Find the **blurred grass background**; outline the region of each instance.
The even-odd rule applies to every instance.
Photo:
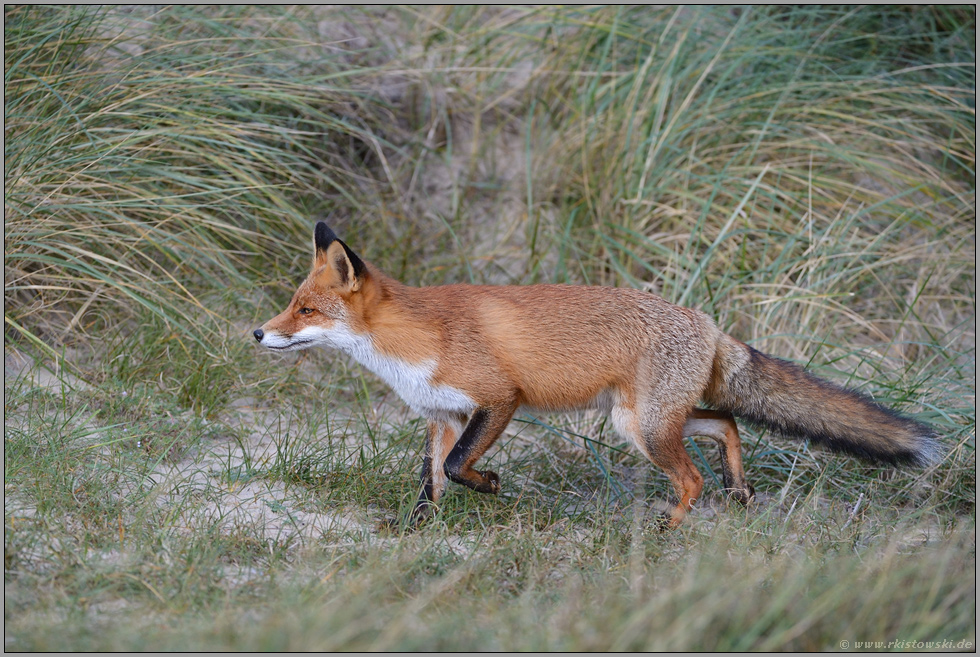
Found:
[[[153,642],[190,647],[168,627],[189,623],[202,609],[221,610],[222,623],[194,626],[193,639],[211,647],[526,649],[820,649],[866,627],[883,636],[912,626],[917,636],[963,635],[975,613],[975,591],[958,580],[975,581],[975,7],[6,7],[5,18],[5,374],[5,440],[5,613],[14,647],[38,649],[129,649],[148,640],[142,631],[99,632],[105,605],[162,618]],[[168,489],[181,502],[160,505],[161,468],[194,462],[229,487],[257,479],[292,487],[302,507],[393,514],[412,497],[421,429],[413,419],[380,410],[379,400],[398,405],[377,381],[329,353],[273,361],[256,353],[247,333],[282,307],[309,267],[312,224],[324,218],[354,250],[408,284],[566,282],[639,287],[705,310],[729,333],[937,426],[950,454],[930,472],[882,470],[748,431],[746,470],[772,507],[711,526],[712,516],[670,538],[641,531],[632,498],[659,500],[668,488],[647,467],[594,417],[516,423],[498,452],[521,494],[493,500],[450,494],[443,524],[394,546],[360,535],[367,545],[325,548],[296,539],[267,545],[245,527],[229,532],[204,519],[189,533],[172,533],[176,517],[212,518],[200,498]],[[689,607],[716,621],[761,595],[773,606],[751,622],[725,620],[717,642],[709,644]],[[254,430],[228,418],[243,406],[281,413],[261,434],[277,448],[269,461],[254,456]],[[341,609],[380,614],[335,640],[322,623]],[[231,629],[264,594],[278,600],[238,644]],[[944,538],[909,551],[904,522],[924,523]],[[230,566],[263,573],[238,587],[215,583]],[[479,615],[484,601],[490,616],[461,637],[449,638],[462,614]],[[473,561],[439,547],[461,534],[473,537]],[[216,446],[230,444],[245,456],[217,467],[208,460]],[[34,630],[53,619],[72,630],[60,637]],[[717,457],[691,445],[707,477]],[[375,634],[378,619],[394,619],[398,632]],[[550,553],[539,545],[558,536],[571,544]],[[92,560],[110,549],[124,555],[101,567]],[[598,600],[587,621],[576,621],[585,599]],[[707,557],[717,548],[744,576]],[[888,555],[879,569],[862,564],[876,550]],[[44,368],[57,372],[55,387],[38,384]],[[426,604],[441,622],[421,622]],[[711,594],[720,579],[732,597]]]

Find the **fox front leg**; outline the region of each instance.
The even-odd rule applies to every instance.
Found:
[[[454,416],[442,421],[430,420],[427,425],[426,448],[420,479],[418,499],[409,518],[410,524],[417,526],[432,514],[439,499],[445,491],[447,479],[444,467],[444,462],[463,430],[466,416]]]
[[[499,476],[493,471],[478,471],[473,466],[496,441],[509,423],[518,405],[515,400],[504,404],[480,407],[474,412],[459,439],[445,460],[444,469],[449,479],[479,492],[495,494],[500,491]]]

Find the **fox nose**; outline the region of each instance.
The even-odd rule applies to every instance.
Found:
[[[253,335],[258,342],[261,342],[263,338],[264,334],[263,330],[260,327],[259,329],[254,330]]]

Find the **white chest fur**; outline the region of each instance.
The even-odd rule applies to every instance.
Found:
[[[320,345],[333,347],[347,353],[386,382],[415,412],[431,418],[448,413],[471,413],[477,406],[467,394],[451,386],[431,383],[431,378],[436,368],[435,359],[416,364],[408,363],[398,358],[382,354],[376,350],[370,337],[355,333],[341,322],[336,322],[330,329],[308,327],[297,333],[294,337],[300,339],[309,339]]]

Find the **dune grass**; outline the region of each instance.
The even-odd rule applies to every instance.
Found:
[[[927,640],[975,649],[975,8],[217,7],[15,7],[5,8],[5,648],[13,650],[730,650],[927,649]],[[451,487],[435,520],[417,533],[384,532],[381,521],[407,511],[415,499],[423,426],[376,378],[335,353],[257,354],[247,333],[282,307],[309,265],[312,224],[325,218],[355,251],[410,284],[570,282],[638,287],[707,311],[728,333],[935,426],[948,453],[929,471],[878,468],[745,428],[745,466],[759,501],[746,510],[728,505],[720,493],[718,457],[699,440],[689,448],[706,481],[704,501],[677,533],[657,534],[649,520],[670,493],[666,479],[592,414],[517,419],[487,458],[505,481],[497,498]]]

